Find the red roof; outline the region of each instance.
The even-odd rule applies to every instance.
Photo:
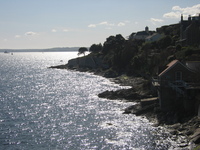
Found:
[[[158,76],[161,76],[174,66],[175,64],[179,62],[179,60],[174,60],[168,64],[166,69],[159,74]]]

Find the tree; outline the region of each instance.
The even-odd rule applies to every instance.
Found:
[[[80,47],[78,51],[78,55],[84,54],[85,57],[85,52],[89,50],[85,47]]]
[[[91,45],[91,47],[89,49],[90,52],[95,53],[99,53],[102,49],[102,44],[101,43],[99,44],[95,44]]]
[[[179,43],[176,47],[176,51],[181,51],[182,47]]]
[[[122,48],[126,41],[124,37],[120,34],[119,34],[115,36],[111,36],[107,38],[103,45],[102,53],[105,54],[109,53],[111,51],[115,50],[115,52],[121,49],[122,49]]]
[[[158,41],[158,45],[161,47],[159,48],[166,48],[172,44],[172,40],[171,36],[166,36],[162,38]]]

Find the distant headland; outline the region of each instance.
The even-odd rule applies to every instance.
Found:
[[[12,52],[12,53],[15,52],[65,52],[78,51],[79,47],[55,47],[57,48],[53,48],[39,49],[0,49],[0,53],[2,52],[4,53],[5,51],[9,53]]]

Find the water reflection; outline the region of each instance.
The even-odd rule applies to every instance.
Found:
[[[53,53],[41,54],[35,53],[23,54],[19,53],[12,56],[1,57],[0,61],[1,67],[0,103],[0,149],[121,149],[168,149],[177,145],[168,138],[169,135],[163,130],[153,127],[145,118],[132,115],[122,115],[123,109],[134,103],[126,103],[118,101],[114,101],[98,98],[97,94],[106,90],[114,90],[122,88],[118,85],[111,83],[107,79],[87,73],[83,73],[67,70],[47,69],[47,66],[54,65],[64,59],[62,54],[51,54]]]

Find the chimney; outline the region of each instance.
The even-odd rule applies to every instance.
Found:
[[[200,12],[199,14],[199,18],[198,19],[200,23]]]
[[[188,21],[191,22],[191,15],[188,16]]]
[[[181,21],[183,21],[183,14],[181,14]]]
[[[145,30],[148,34],[149,30],[148,25],[147,27],[146,25]]]

